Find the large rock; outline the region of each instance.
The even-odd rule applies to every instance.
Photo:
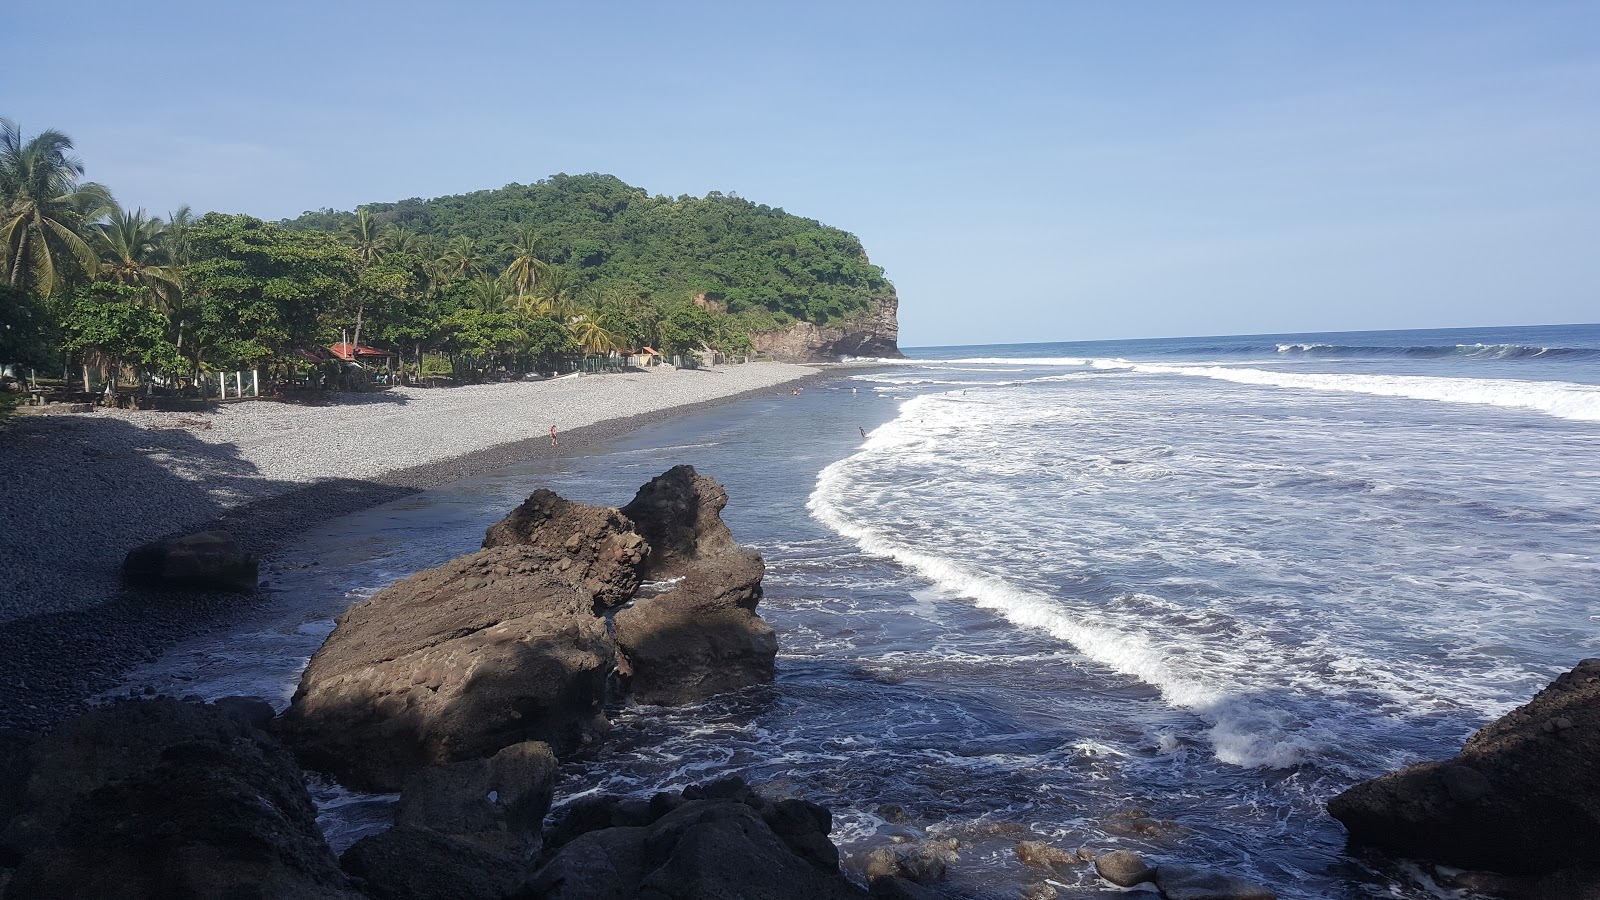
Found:
[[[1277,894],[1270,888],[1232,876],[1181,865],[1160,865],[1154,871],[1154,881],[1166,900],[1276,900]]]
[[[160,589],[193,589],[250,592],[255,591],[259,569],[258,559],[242,549],[234,538],[226,532],[211,531],[145,544],[130,551],[124,560],[123,573],[126,582],[136,586]]]
[[[123,703],[69,722],[34,746],[23,815],[32,827],[31,844],[6,892],[12,897],[153,900],[170,897],[357,900],[315,823],[316,811],[306,791],[302,775],[289,753],[264,733],[213,707],[160,700]]]
[[[406,779],[396,815],[397,825],[423,827],[494,851],[524,859],[539,850],[539,836],[544,818],[551,805],[558,764],[547,744],[528,741],[502,749],[492,757],[427,768]]]
[[[840,322],[820,326],[807,322],[797,322],[784,329],[751,333],[752,344],[757,356],[788,362],[834,361],[844,356],[898,358],[904,357],[897,347],[898,326],[897,321],[898,299],[891,287],[886,294],[872,299],[865,310]]]
[[[579,834],[563,846],[518,895],[519,900],[579,900],[644,897],[666,900],[697,900],[708,897],[737,897],[752,900],[860,900],[868,895],[838,872],[837,852],[825,838],[832,822],[825,809],[796,799],[774,803],[756,794],[734,778],[650,803],[655,813],[647,825],[602,828]],[[831,851],[818,853],[818,840]]]
[[[645,485],[624,510],[653,548],[644,570],[647,578],[679,579],[664,593],[638,599],[633,606],[618,613],[613,621],[616,638],[631,667],[630,693],[641,702],[675,706],[773,679],[777,644],[772,628],[754,612],[760,600],[764,564],[759,554],[740,548],[720,516],[729,499],[720,484],[687,466],[678,466]]]
[[[1588,659],[1558,678],[1528,703],[1472,735],[1457,758],[1415,765],[1354,786],[1328,803],[1329,812],[1343,823],[1354,841],[1377,846],[1397,855],[1426,858],[1466,868],[1495,870],[1517,874],[1540,874],[1568,868],[1600,866],[1600,757],[1594,750],[1600,743],[1600,659]]]
[[[598,716],[607,678],[615,664],[615,650],[604,620],[594,615],[597,594],[565,578],[540,547],[515,545],[481,551],[409,577],[351,607],[309,663],[289,710],[280,719],[280,730],[308,765],[331,773],[350,786],[381,791],[399,790],[406,776],[427,766],[491,756],[502,748],[528,740],[544,741],[559,753],[575,749]]]
[[[524,862],[460,839],[419,827],[399,825],[385,832],[364,838],[350,847],[340,859],[343,869],[356,879],[364,894],[374,900],[503,900],[513,894],[528,877]]]
[[[605,609],[619,604],[631,597],[639,583],[640,566],[651,549],[626,516],[614,508],[596,507],[570,502],[542,487],[503,519],[488,528],[482,548],[519,545],[539,548],[547,552],[566,577],[592,592]]]

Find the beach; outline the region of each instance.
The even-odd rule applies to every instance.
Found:
[[[247,597],[195,593],[157,597],[122,591],[119,566],[128,549],[151,540],[220,526],[235,534],[248,550],[265,556],[317,523],[529,458],[578,452],[640,426],[816,375],[815,367],[760,363],[693,370],[662,368],[617,374],[427,390],[401,387],[379,393],[337,395],[325,405],[254,402],[229,403],[201,413],[115,411],[22,418],[0,432],[0,518],[7,526],[0,576],[0,726],[40,725],[59,717],[63,707],[111,684],[119,672],[187,636],[232,622],[257,601]],[[559,445],[551,446],[550,426],[556,427]]]

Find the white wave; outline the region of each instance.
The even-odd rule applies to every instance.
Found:
[[[1319,374],[1280,372],[1259,369],[1210,366],[1179,366],[1130,363],[1124,360],[1094,360],[1095,368],[1130,369],[1135,372],[1209,378],[1237,383],[1284,388],[1360,394],[1531,410],[1574,421],[1600,421],[1600,387],[1566,382],[1363,374]]]
[[[845,361],[853,365],[917,366],[938,367],[969,365],[1058,366],[1086,366],[1092,363],[1090,359],[1078,357],[973,357],[949,359],[850,359]]]

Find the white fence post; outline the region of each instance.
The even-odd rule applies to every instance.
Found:
[[[227,400],[226,387],[226,375],[222,372],[218,372],[220,399]]]
[[[256,398],[260,398],[259,377],[259,369],[255,370],[252,370],[252,377],[253,393]]]

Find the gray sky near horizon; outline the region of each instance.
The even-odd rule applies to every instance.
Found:
[[[107,183],[125,204],[165,212],[181,204],[279,219],[311,209],[465,192],[566,173],[605,171],[656,194],[730,192],[853,231],[898,286],[904,346],[1197,335],[1590,322],[1600,318],[1600,3],[812,3],[214,3],[155,2],[12,6],[0,27],[0,58],[10,74],[0,110],[30,134],[54,126],[74,137],[90,178]]]

